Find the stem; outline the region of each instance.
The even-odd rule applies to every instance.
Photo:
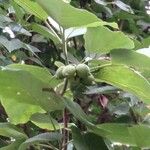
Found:
[[[67,88],[68,83],[68,79],[65,79],[64,82],[64,86],[62,91],[61,94],[63,96]]]
[[[65,129],[68,128],[68,120],[67,109],[65,108],[63,112],[63,121],[64,125],[63,134],[62,149],[65,150],[67,150],[67,144],[65,143],[68,143],[69,137],[69,132]],[[67,42],[65,38],[65,31],[63,28],[62,39],[62,47],[65,58],[65,64],[67,65],[69,64],[67,52]],[[66,78],[64,81],[64,86],[62,91],[61,94],[63,96],[67,88],[68,83],[68,79]]]
[[[63,132],[63,141],[62,146],[63,150],[67,150],[67,145],[69,138],[69,133],[66,129],[68,126],[68,120],[67,109],[64,109],[63,116],[64,127]]]
[[[124,21],[122,20],[121,19],[119,27],[120,31],[122,31],[124,25]]]
[[[62,47],[65,58],[65,62],[67,66],[69,64],[67,50],[67,40],[65,38],[65,30],[63,30],[62,37]]]
[[[68,65],[69,63],[67,51],[67,41],[65,39],[65,30],[63,30],[62,37],[62,47],[65,58],[65,64]],[[63,96],[67,88],[68,83],[68,79],[65,79],[64,82],[64,87],[61,93],[62,97]]]
[[[61,40],[60,38],[53,28],[51,27],[48,21],[45,21],[46,26],[49,28],[58,39],[62,45],[62,49],[65,57],[65,64],[67,65],[69,64],[67,52],[67,40],[65,38],[65,32],[64,28],[62,32],[62,30],[60,30],[62,36]],[[69,137],[69,132],[65,129],[68,128],[68,118],[67,111],[68,110],[64,109],[63,114],[63,121],[64,125],[63,134],[63,139],[62,144],[60,148],[60,149],[67,150],[67,144],[65,143],[68,143]],[[67,88],[68,83],[68,79],[65,79],[64,81],[64,85],[63,89],[61,93],[61,96],[63,96]]]
[[[61,44],[62,42],[60,38],[53,28],[52,28],[48,22],[49,21],[45,21],[46,26],[49,28],[49,31],[50,29],[60,42]]]

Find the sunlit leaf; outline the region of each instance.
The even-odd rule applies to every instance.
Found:
[[[85,39],[85,46],[86,50],[93,52],[100,53],[106,53],[110,52],[111,51],[109,50],[122,48],[126,49],[130,49],[134,48],[134,43],[131,39],[121,32],[119,31],[112,31],[105,27],[100,26],[98,27],[92,28],[88,28],[87,32],[84,37]]]
[[[35,0],[14,0],[15,2],[27,11],[39,18],[43,20],[46,20],[48,16],[46,12],[41,8],[41,6],[36,3]]]
[[[42,80],[41,77],[44,73],[46,77],[46,73],[41,71],[43,70],[37,67],[29,67],[27,66],[21,69],[14,67],[9,66],[5,68],[1,68],[0,72],[0,76],[2,80],[0,80],[1,84],[0,90],[0,94],[1,102],[10,118],[10,121],[16,124],[19,123],[24,123],[28,121],[31,115],[37,112],[43,112],[43,109],[49,111],[58,110],[63,109],[63,105],[62,98],[54,92],[51,88],[48,83],[44,83],[50,79],[46,78]],[[34,70],[39,73],[37,77],[35,77],[35,72],[32,70]],[[30,70],[31,68],[31,73],[30,74]],[[25,70],[27,69],[28,71]]]
[[[133,70],[132,70],[125,66],[119,65],[111,65],[104,67],[99,69],[99,70],[95,75],[96,80],[100,82],[105,82],[112,85],[120,88],[124,90],[132,93],[139,97],[140,99],[146,103],[150,103],[150,83],[142,76],[138,73]]]

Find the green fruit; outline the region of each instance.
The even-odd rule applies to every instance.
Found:
[[[63,79],[64,78],[63,73],[62,73],[65,67],[66,66],[62,66],[58,68],[56,72],[56,77],[59,79]]]
[[[82,81],[82,83],[88,86],[92,85],[92,84],[95,79],[93,75],[91,73],[87,78],[83,78]]]
[[[78,65],[77,65],[76,69],[77,75],[81,78],[86,78],[88,75],[89,77],[90,71],[89,67],[85,64],[80,64]]]
[[[91,82],[95,81],[95,79],[93,75],[91,74],[92,75],[88,76],[87,80]]]
[[[76,69],[74,65],[69,65],[65,66],[65,67],[62,72],[63,76],[69,78],[70,78],[74,77],[76,73]]]

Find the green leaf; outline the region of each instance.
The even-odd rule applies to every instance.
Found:
[[[54,35],[52,31],[50,31],[47,27],[34,23],[33,24],[32,22],[31,27],[33,31],[38,33],[42,35],[47,38],[49,38],[54,41],[55,44],[57,44],[61,43],[60,39],[59,39]]]
[[[121,64],[126,65],[135,69],[136,70],[138,70],[144,77],[148,79],[150,72],[150,58],[147,56],[143,54],[137,53],[136,51],[128,50],[114,50],[110,52],[111,56],[113,65],[114,64]]]
[[[45,133],[43,133],[28,139],[23,143],[21,144],[18,150],[25,150],[31,145],[33,145],[37,143],[43,142],[56,141],[60,141],[62,137],[60,133],[56,132],[47,133],[49,132]]]
[[[14,32],[17,34],[20,34],[28,36],[32,36],[32,34],[21,25],[19,24],[14,23],[14,24],[9,25],[9,28]]]
[[[13,64],[6,66],[13,69],[17,69],[25,71],[31,74],[36,78],[47,84],[49,84],[49,86],[53,88],[59,84],[59,81],[51,75],[51,74],[47,68],[44,68],[36,66],[23,64]]]
[[[106,2],[102,0],[95,0],[95,2],[101,5],[106,6],[110,4],[115,4],[117,6],[121,9],[128,12],[133,13],[133,11],[131,7],[123,2],[119,0],[117,0],[110,2]]]
[[[23,43],[18,39],[13,39],[9,41],[8,39],[3,36],[0,36],[0,45],[5,47],[9,52],[11,52],[15,50],[19,49],[23,47]]]
[[[134,146],[136,145],[133,138],[130,134],[128,130],[128,125],[124,124],[107,123],[106,123],[105,124],[99,125],[97,127],[104,130],[109,131],[107,132],[109,133],[104,136],[110,140],[110,141],[114,142],[118,142],[124,144],[128,144]],[[95,133],[97,132],[94,133],[99,135],[99,132]]]
[[[142,76],[138,73],[132,70],[125,66],[115,65],[108,65],[110,66],[106,66],[102,68],[100,68],[100,69],[95,75],[96,80],[100,82],[105,82],[112,85],[120,88],[126,91],[130,92],[134,94],[140,98],[146,103],[150,103],[150,83]]]
[[[131,7],[123,2],[119,0],[115,0],[113,3],[121,9],[125,11],[129,12],[133,14],[134,13]]]
[[[80,106],[80,105],[75,102],[71,101],[73,100],[65,99],[64,102],[65,105],[70,112],[78,119],[83,123],[90,126],[93,125],[90,121],[88,117],[84,112]]]
[[[5,15],[0,14],[0,22],[4,22],[2,23],[6,22],[10,23],[13,22],[10,18],[5,16]]]
[[[93,85],[92,87],[88,87],[86,91],[84,93],[88,95],[97,94],[105,94],[114,93],[116,90],[116,93],[119,89],[115,87],[111,86],[100,86],[102,87],[96,86],[94,87]]]
[[[28,121],[29,121],[30,116],[35,113],[38,112],[44,112],[41,108],[40,106],[37,106],[29,104],[22,103],[18,102],[14,95],[9,93],[4,93],[7,94],[11,97],[13,98],[9,99],[8,100],[8,95],[7,98],[0,96],[1,98],[1,102],[9,118],[10,122],[14,124],[25,123]],[[22,98],[23,100],[25,99],[23,98]],[[14,92],[13,90],[12,92]]]
[[[99,136],[93,133],[89,133],[89,132],[82,134],[81,133],[79,129],[77,127],[73,126],[71,128],[72,131],[73,143],[74,144],[76,149],[79,150],[99,150],[101,148],[103,150],[108,150],[108,149],[102,138],[102,137]]]
[[[58,24],[64,28],[74,27],[89,26],[109,25],[113,27],[118,28],[118,25],[115,23],[110,23],[103,21],[98,18],[93,14],[85,10],[78,9],[73,7],[69,4],[61,0],[28,0],[15,0],[16,3],[22,7],[27,11],[34,15],[43,20],[46,20],[48,16],[47,13],[48,13],[50,17],[55,20]],[[39,3],[39,5],[35,2],[36,1]],[[50,5],[47,5],[48,4]],[[58,9],[55,9],[56,8]]]
[[[93,133],[88,133],[90,132],[86,133],[82,136],[84,136],[84,141],[85,139],[87,146],[88,144],[88,150],[94,150],[92,149],[96,150],[100,150],[101,147],[101,150],[108,150],[108,149],[102,137],[97,135]]]
[[[0,150],[17,150],[18,148],[21,144],[21,143],[25,142],[22,140],[18,140],[9,145],[4,147],[0,148]]]
[[[27,139],[27,136],[20,130],[15,126],[9,123],[0,123],[0,135],[8,137],[12,137],[16,139]]]
[[[30,13],[34,15],[40,19],[42,20],[46,20],[48,16],[46,12],[41,8],[41,6],[36,3],[35,0],[14,0],[15,2],[23,8]]]
[[[75,27],[84,26],[88,24],[93,24],[91,23],[102,21],[99,19],[93,14],[85,10],[78,9],[73,7],[69,4],[64,2],[61,0],[36,0],[39,4],[49,15],[51,17],[60,25],[64,28]]]
[[[143,54],[137,53],[136,51],[130,50],[114,50],[110,52],[112,60],[112,63],[115,64],[122,64],[126,65],[130,67],[134,67],[134,68],[139,70],[139,72],[141,68],[141,71],[144,70],[150,70],[149,65],[150,67],[150,58],[146,56]]]
[[[129,132],[134,139],[136,143],[137,146],[143,148],[147,148],[145,149],[150,148],[150,127],[145,125],[136,125],[127,129],[129,129]]]
[[[84,138],[81,134],[79,129],[77,127],[73,126],[71,128],[72,132],[73,144],[74,144],[76,149],[79,150],[89,150]]]
[[[0,36],[0,45],[5,47],[9,52],[11,52],[15,50],[21,49],[21,48],[31,51],[32,53],[36,52],[40,52],[40,50],[39,50],[35,47],[29,44],[24,43],[22,42],[18,39],[13,39],[9,40],[3,36]]]
[[[148,48],[150,45],[150,37],[146,37],[148,38],[143,39],[141,45],[140,44],[137,48],[139,49],[144,48]]]
[[[14,1],[11,1],[11,3],[15,11],[15,13],[17,21],[19,21],[19,23],[23,22],[23,18],[25,14],[24,10]]]
[[[104,130],[102,130],[98,128],[92,123],[90,121],[88,117],[85,113],[80,106],[80,105],[75,102],[71,101],[73,100],[66,99],[65,98],[64,103],[67,108],[74,116],[76,118],[80,121],[87,126],[88,130],[94,132],[100,131],[101,136],[104,136],[106,131]]]
[[[33,114],[30,119],[34,124],[40,128],[49,130],[53,131],[51,130],[56,130],[60,129],[60,127],[57,121],[54,119],[49,115],[38,113],[34,114]]]
[[[1,84],[0,89],[0,96],[1,102],[5,109],[9,117],[11,122],[15,124],[22,123],[24,123],[28,121],[31,115],[37,112],[43,112],[43,109],[47,110],[45,111],[50,111],[59,110],[63,109],[63,105],[62,98],[53,91],[50,86],[41,80],[41,76],[40,74],[35,77],[35,73],[40,72],[40,68],[39,70],[35,66],[35,70],[37,69],[37,71],[33,73],[34,67],[33,68],[31,67],[31,73],[28,71],[23,70],[16,68],[12,68],[9,66],[7,67],[2,67],[0,71],[0,79],[1,77],[0,84]],[[28,67],[25,69],[30,69],[30,67],[25,66]]]
[[[100,26],[98,27],[92,28],[88,28],[88,29],[84,37],[85,39],[85,46],[86,50],[93,52],[100,53],[107,53],[111,51],[109,50],[122,48],[126,49],[130,49],[134,48],[134,42],[129,38],[125,35],[124,36],[123,32],[117,31],[112,31],[105,27]]]
[[[134,146],[142,148],[150,148],[150,142],[149,144],[150,138],[150,128],[149,126],[140,124],[141,125],[129,125],[125,124],[107,123],[103,123],[105,124],[97,125],[98,128],[108,131],[105,135],[106,138],[113,142],[118,142],[122,144],[127,144],[131,146]],[[99,135],[100,132],[96,132],[94,133]]]

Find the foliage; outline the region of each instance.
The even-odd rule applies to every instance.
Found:
[[[121,0],[0,0],[0,100],[1,104],[0,109],[0,150],[18,150],[33,149],[38,150],[42,149],[65,150],[121,150],[150,149],[150,110],[149,106],[150,102],[150,56],[149,52],[150,40],[149,36],[150,18],[146,11],[147,1],[139,0],[134,1],[130,0],[125,1]]]

